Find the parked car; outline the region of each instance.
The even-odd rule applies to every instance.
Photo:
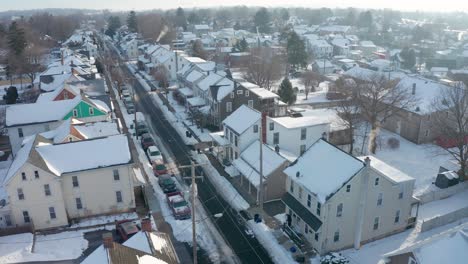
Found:
[[[158,177],[158,183],[159,185],[162,189],[164,193],[169,193],[178,192],[177,187],[174,180],[170,175],[166,174],[165,174]]]
[[[163,162],[163,157],[160,151],[159,151],[158,147],[154,146],[149,146],[147,150],[146,149],[146,154],[151,164],[153,164],[159,162]]]
[[[191,210],[188,204],[184,198],[181,192],[175,192],[171,193],[167,193],[166,195],[169,206],[171,209],[173,213],[175,219],[179,220],[188,219],[191,217]]]
[[[116,222],[116,230],[121,237],[122,238],[122,242],[127,240],[132,236],[138,232],[139,232],[139,229],[137,225],[133,221],[129,220],[122,220]]]
[[[130,104],[129,102],[126,106],[127,112],[129,114],[134,114],[135,112],[135,107],[132,101]]]
[[[122,90],[121,96],[123,100],[127,99],[131,99],[131,95],[130,91],[125,89],[126,90]]]
[[[149,133],[145,133],[141,135],[141,145],[145,151],[148,147],[156,145],[155,144],[154,139],[152,137]]]
[[[146,122],[142,121],[137,121],[135,128],[136,128],[136,134],[137,136],[141,136],[142,134],[150,132],[149,131],[149,130],[147,126]]]
[[[168,173],[167,168],[162,162],[158,162],[154,163],[152,167],[153,167],[153,171],[154,175],[158,177],[158,176],[163,175]]]

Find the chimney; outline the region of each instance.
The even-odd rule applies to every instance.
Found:
[[[370,167],[371,159],[368,157],[366,157],[365,160],[364,160],[367,167]]]
[[[141,230],[145,232],[152,232],[152,228],[151,219],[149,218],[143,218],[141,221]]]
[[[104,248],[108,249],[112,249],[113,247],[113,236],[111,232],[107,232],[102,235],[102,236]]]
[[[412,95],[415,95],[416,91],[416,83],[413,83],[412,88]]]
[[[279,145],[275,145],[275,152],[278,153],[279,153],[280,149]]]
[[[61,54],[61,65],[64,65],[64,52],[62,49]]]

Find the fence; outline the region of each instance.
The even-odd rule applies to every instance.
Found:
[[[416,197],[420,200],[421,204],[427,203],[432,201],[444,199],[462,191],[465,189],[468,189],[468,181],[465,181],[453,186],[449,187],[445,189],[439,189],[425,193]]]
[[[3,236],[7,236],[16,234],[27,233],[32,233],[33,231],[33,229],[31,225],[24,225],[26,226],[21,226],[2,228],[0,230],[0,237]]]
[[[451,223],[464,218],[468,217],[468,206],[452,212],[441,216],[437,216],[428,220],[423,221],[421,225],[421,232],[424,232],[432,229],[438,227]]]

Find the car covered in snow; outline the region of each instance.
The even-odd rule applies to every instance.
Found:
[[[146,152],[146,150],[147,148],[151,146],[155,146],[155,144],[154,140],[150,134],[149,133],[145,133],[141,135],[141,141],[140,139],[141,145]]]
[[[160,162],[157,162],[152,165],[153,169],[153,171],[154,175],[158,177],[162,175],[167,174],[168,172],[167,168],[164,163]]]
[[[177,191],[177,187],[174,180],[172,176],[167,174],[165,174],[158,177],[158,183],[164,193],[172,193]]]
[[[159,162],[163,162],[163,157],[158,147],[154,146],[149,146],[147,150],[146,149],[146,154],[151,164],[157,163]]]
[[[121,96],[123,100],[130,99],[131,101],[131,94],[129,90],[128,89],[124,89],[123,91],[122,89]]]
[[[138,232],[139,232],[139,229],[136,223],[130,220],[122,220],[116,222],[116,230],[119,235],[120,235],[121,239],[122,242],[127,240],[132,236]]]
[[[188,219],[191,217],[191,210],[187,202],[184,198],[181,192],[175,192],[171,193],[167,193],[166,195],[169,206],[171,209],[173,213],[175,219],[179,220]]]

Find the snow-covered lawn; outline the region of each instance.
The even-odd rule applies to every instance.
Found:
[[[414,193],[416,196],[433,189],[433,183],[441,165],[446,164],[451,160],[451,156],[445,153],[443,149],[432,144],[424,144],[418,145],[411,142],[394,133],[382,129],[379,131],[378,140],[379,146],[375,155],[371,154],[370,156],[374,156],[412,177],[416,179]],[[364,124],[356,130],[355,146],[356,154],[362,147],[363,138],[366,129]],[[395,138],[399,140],[400,144],[399,148],[395,149],[390,148],[387,143],[389,138]],[[368,132],[364,146],[364,155],[368,154],[367,144],[369,139]],[[371,131],[369,126],[367,131]]]
[[[248,209],[250,206],[234,187],[227,179],[220,175],[218,171],[213,167],[208,158],[205,154],[197,154],[196,152],[192,152],[192,157],[200,164],[207,164],[203,166],[203,168],[207,175],[206,176],[210,178],[210,182],[215,186],[218,191],[223,197],[225,201],[229,203],[232,207],[238,211]]]
[[[468,189],[464,191],[454,195],[448,198],[427,203],[420,206],[418,216],[418,220],[423,220],[433,218],[437,216],[444,215],[455,211],[464,208],[468,207]]]
[[[421,233],[418,228],[411,229],[404,232],[375,241],[364,245],[358,250],[352,249],[341,251],[341,253],[349,259],[351,264],[382,264],[386,263],[382,260],[382,255],[398,249],[407,247],[417,242],[439,234],[453,228],[459,228],[462,226],[468,227],[468,218],[425,232]]]
[[[80,230],[75,232],[64,232],[47,236],[39,235],[36,238],[36,243],[34,253],[31,253],[33,235],[29,233],[0,237],[0,263],[14,263],[34,261],[52,261],[74,259],[78,258],[87,247],[89,242],[83,237],[83,234]]]
[[[290,252],[287,251],[284,247],[279,244],[277,240],[272,233],[271,229],[263,223],[256,223],[252,220],[249,220],[248,223],[249,226],[255,235],[255,236],[260,243],[266,250],[272,259],[274,263],[296,263],[293,258]]]

